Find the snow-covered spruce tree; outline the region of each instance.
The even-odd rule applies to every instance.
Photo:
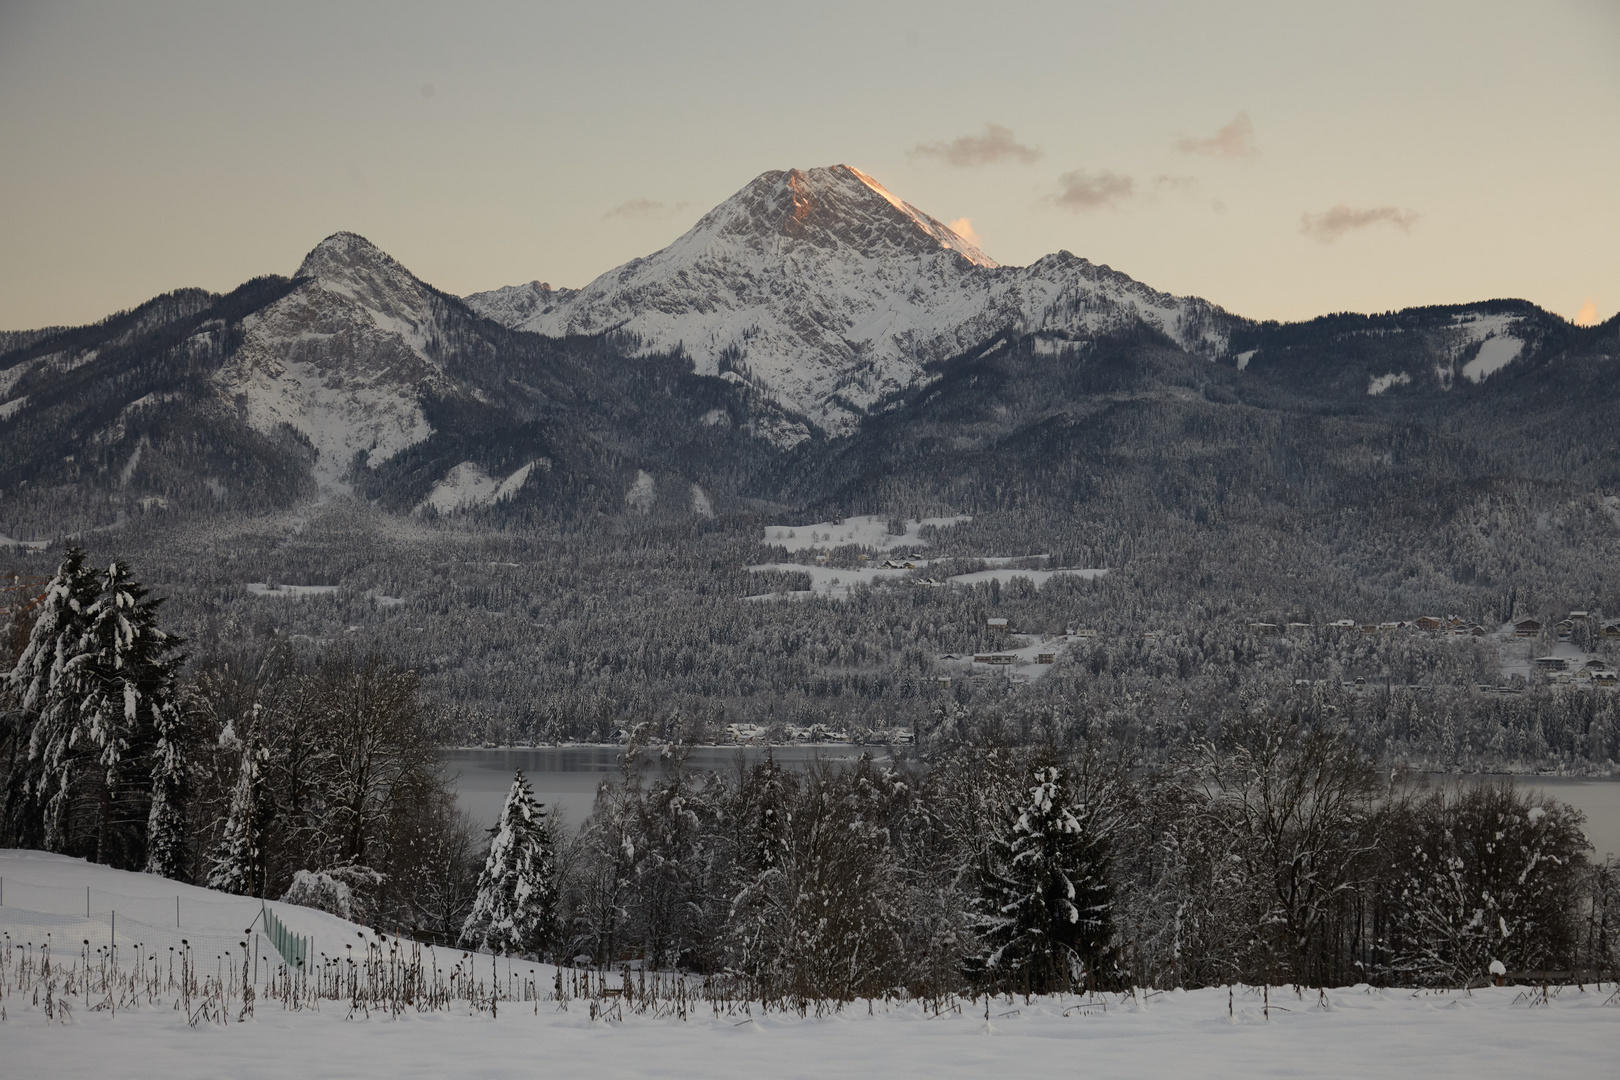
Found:
[[[474,907],[461,929],[460,942],[470,947],[505,953],[540,955],[551,943],[555,919],[556,893],[553,852],[544,809],[536,800],[524,775],[518,771],[504,805],[479,882]]]
[[[72,803],[77,771],[89,762],[89,743],[83,737],[81,705],[86,691],[86,669],[93,659],[85,640],[90,610],[99,592],[98,576],[84,565],[84,551],[72,545],[48,584],[27,644],[6,679],[21,707],[23,733],[17,742],[26,746],[26,766],[13,774],[14,789],[7,793],[19,844],[65,852],[73,839]]]
[[[158,627],[156,613],[162,599],[152,599],[122,560],[114,562],[101,578],[99,595],[87,611],[83,652],[91,657],[83,670],[81,718],[104,774],[99,797],[96,861],[175,876],[183,865],[185,844],[183,810],[185,750],[174,693],[175,672],[182,658],[169,655],[181,642]]]
[[[1094,987],[1111,960],[1113,931],[1112,894],[1106,879],[1107,854],[1104,842],[1084,825],[1084,810],[1072,804],[1066,770],[1047,761],[1033,768],[1026,797],[1011,807],[982,867],[975,925],[983,950],[968,963],[969,972],[995,990],[1047,993]]]
[[[271,802],[264,773],[268,755],[260,734],[259,705],[254,705],[251,725],[246,737],[240,739],[241,760],[226,822],[218,843],[210,858],[211,867],[205,883],[210,888],[240,895],[262,896],[265,885],[265,830],[270,817]],[[239,741],[228,727],[220,742],[227,743]]]

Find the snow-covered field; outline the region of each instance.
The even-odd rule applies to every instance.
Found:
[[[442,513],[475,507],[491,505],[511,498],[522,488],[535,466],[534,462],[527,463],[502,479],[494,478],[473,461],[457,464],[440,480],[436,482],[430,493],[415,509],[420,512],[430,507]]]
[[[248,583],[246,587],[250,593],[256,596],[276,598],[295,598],[335,593],[339,587],[335,585],[305,585],[257,583]]]
[[[807,574],[811,580],[811,589],[749,596],[746,600],[805,599],[815,596],[826,596],[836,599],[848,599],[851,589],[861,585],[871,586],[883,580],[905,577],[910,571],[904,568],[893,569],[876,566],[853,568],[843,568],[792,563],[776,563],[751,566],[747,569],[753,572],[782,572]],[[927,567],[926,561],[915,561],[916,566]]]
[[[765,543],[780,546],[791,552],[824,549],[853,544],[882,551],[899,546],[926,547],[928,542],[918,537],[923,526],[947,527],[971,520],[969,516],[941,517],[907,521],[905,535],[889,533],[887,517],[872,515],[847,517],[835,523],[830,521],[799,525],[766,526],[763,537]]]
[[[1269,1009],[1255,988],[1215,989],[995,1002],[988,1031],[981,1003],[935,1013],[916,1003],[858,1002],[831,1016],[698,1014],[684,1021],[623,1012],[624,1020],[593,1019],[588,1002],[502,1002],[497,1018],[462,1007],[446,1012],[350,1015],[342,1001],[323,1000],[318,1011],[291,1011],[264,997],[247,1020],[191,1026],[165,997],[111,1013],[74,1003],[70,1021],[54,1023],[13,987],[0,986],[0,1076],[71,1078],[353,1077],[781,1077],[1244,1077],[1293,1076],[1458,1078],[1610,1075],[1620,1050],[1620,1007],[1613,984],[1551,993],[1508,988],[1441,993],[1355,988],[1331,990],[1271,988]],[[178,894],[186,932],[237,934],[259,903],[38,852],[0,851],[5,888],[0,927],[14,934],[31,917],[14,903],[28,885],[78,903],[88,884],[92,896],[144,902],[166,913]],[[322,913],[278,904],[273,907],[297,932],[314,934],[318,948],[370,932]]]
[[[869,1016],[863,1003],[829,1019],[770,1015],[747,1019],[592,1021],[580,1003],[565,1012],[546,1002],[537,1011],[517,1005],[498,1016],[435,1013],[348,1019],[341,1004],[315,1012],[286,1012],[267,1002],[247,1022],[192,1028],[170,1007],[106,1013],[75,1012],[72,1024],[53,1027],[29,1008],[15,1008],[0,1029],[6,1075],[68,1078],[449,1077],[734,1078],[817,1077],[1171,1077],[1180,1080],[1208,1077],[1501,1078],[1610,1075],[1620,1048],[1620,1008],[1604,1005],[1605,991],[1569,989],[1545,1006],[1522,1004],[1517,988],[1487,989],[1468,995],[1350,990],[1333,991],[1323,1009],[1315,991],[1276,990],[1269,1021],[1256,991],[1239,990],[1230,1020],[1224,989],[1162,994],[1138,1002],[1111,995],[1105,1012],[1055,1000],[995,1005],[989,1034],[982,1014],[935,1016],[915,1006],[881,1007]]]
[[[809,599],[818,595],[837,599],[848,599],[852,589],[861,585],[875,585],[883,581],[906,577],[912,570],[877,565],[852,568],[798,563],[773,563],[748,566],[749,571],[758,572],[804,573],[812,580],[810,589],[751,595],[743,598],[752,601]],[[1092,580],[1109,572],[1105,569],[1063,569],[1041,570],[1002,567],[952,576],[947,579],[950,584],[964,586],[999,581],[1004,585],[1019,577],[1030,579],[1036,588],[1042,588],[1052,577],[1067,575]],[[928,560],[907,559],[916,570],[926,570],[931,564]],[[988,561],[1013,561],[1009,558]]]
[[[1005,585],[1015,578],[1021,577],[1030,579],[1037,589],[1042,587],[1055,576],[1076,576],[1088,580],[1098,578],[1108,573],[1108,569],[1066,569],[1036,570],[1012,568],[999,568],[952,576],[948,580],[954,584],[969,586],[975,584],[987,583],[993,580]]]
[[[43,551],[48,545],[50,541],[44,540],[27,541],[15,539],[0,533],[0,547],[18,548]]]

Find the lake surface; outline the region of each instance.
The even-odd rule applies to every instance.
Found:
[[[560,812],[570,827],[576,827],[590,813],[600,781],[619,778],[624,750],[617,746],[566,746],[554,747],[446,750],[442,756],[449,773],[456,778],[458,805],[485,827],[495,824],[516,770],[522,769],[542,804]],[[814,760],[854,762],[864,749],[845,743],[775,745],[769,748],[776,761],[787,767],[802,767]],[[689,772],[730,771],[740,758],[751,763],[763,758],[766,747],[717,746],[692,748],[686,760]],[[647,752],[650,768],[659,764],[657,747]],[[874,758],[887,757],[884,748],[872,748]]]
[[[529,779],[539,800],[560,813],[572,828],[589,816],[600,781],[619,777],[623,752],[618,746],[567,746],[556,747],[450,750],[442,755],[449,771],[456,779],[458,804],[483,826],[494,825],[516,770],[521,769]],[[1620,777],[1592,778],[1520,775],[1513,778],[1519,786],[1537,790],[1584,811],[1587,818],[1585,829],[1597,859],[1620,853]],[[793,744],[769,748],[777,761],[788,767],[801,767],[813,760],[855,761],[863,748],[846,744]],[[686,764],[693,771],[733,770],[739,757],[753,763],[766,753],[763,747],[718,746],[693,748]],[[1436,784],[1494,782],[1503,778],[1498,775],[1434,776],[1430,778]],[[871,748],[875,759],[886,756],[884,748]],[[650,752],[649,761],[657,763],[656,749]]]

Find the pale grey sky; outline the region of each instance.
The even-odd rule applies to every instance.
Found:
[[[639,3],[0,0],[0,330],[89,321],[181,285],[227,289],[258,273],[291,273],[307,249],[339,228],[362,232],[429,282],[458,294],[535,279],[573,286],[671,241],[713,205],[767,169],[852,163],[931,215],[967,225],[992,258],[1021,265],[1062,247],[1175,293],[1200,295],[1246,316],[1277,318],[1520,296],[1568,317],[1609,318],[1620,302],[1620,0],[1245,2]]]

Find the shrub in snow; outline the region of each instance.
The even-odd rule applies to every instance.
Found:
[[[1095,985],[1099,974],[1110,964],[1113,935],[1112,894],[1106,878],[1106,852],[1103,840],[1084,824],[1085,810],[1071,802],[1067,770],[1044,762],[1033,769],[1026,797],[1009,810],[1000,833],[993,839],[981,872],[975,929],[982,940],[982,951],[968,962],[970,972],[994,987],[1042,994]]]
[[[479,882],[474,907],[462,927],[460,939],[463,944],[502,953],[540,955],[550,946],[554,928],[556,897],[553,853],[544,808],[536,801],[525,777],[519,770],[505,802]]]
[[[371,898],[384,881],[383,875],[365,866],[343,866],[321,871],[300,870],[294,873],[292,884],[282,898],[283,902],[322,910],[351,921],[368,922],[371,914]]]
[[[1405,978],[1456,985],[1504,970],[1535,970],[1567,966],[1581,933],[1567,900],[1579,892],[1586,848],[1580,813],[1553,801],[1541,806],[1530,792],[1508,785],[1475,787],[1455,793],[1436,792],[1416,803],[1407,814],[1394,848],[1395,863],[1386,934],[1394,955],[1392,967]]]

